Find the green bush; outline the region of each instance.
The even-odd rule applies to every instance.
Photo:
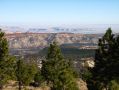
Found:
[[[118,83],[114,80],[112,80],[109,85],[109,90],[119,90],[119,83]]]

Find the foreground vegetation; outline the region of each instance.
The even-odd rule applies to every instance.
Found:
[[[14,80],[18,81],[19,90],[21,90],[23,86],[27,86],[31,84],[36,87],[40,86],[41,83],[46,82],[46,85],[50,87],[51,89],[52,90],[71,90],[76,89],[74,90],[79,90],[77,86],[75,74],[73,73],[75,73],[70,62],[69,61],[64,59],[61,53],[60,49],[56,43],[55,42],[50,45],[46,59],[47,60],[43,60],[42,64],[42,68],[38,68],[37,64],[33,62],[27,62],[21,58],[19,57],[15,57],[18,59],[12,58],[9,54],[8,45],[7,41],[4,37],[4,33],[2,32],[0,32],[0,47],[1,49],[0,54],[1,52],[0,61],[0,86],[1,86],[0,88],[3,89],[3,87],[7,82],[9,80]]]
[[[9,80],[15,81],[17,87],[15,88],[21,90],[27,86],[39,87],[44,86],[49,86],[47,87],[51,90],[81,90],[78,85],[77,82],[77,78],[81,78],[85,81],[87,82],[87,86],[89,90],[119,90],[119,36],[115,36],[112,32],[111,28],[109,28],[103,37],[99,39],[98,49],[95,52],[95,64],[94,68],[92,68],[86,67],[85,71],[81,72],[80,76],[74,69],[72,65],[73,65],[71,61],[63,57],[62,52],[56,42],[51,43],[48,49],[45,50],[47,50],[47,54],[45,59],[42,62],[41,68],[34,60],[27,61],[21,56],[14,57],[14,56],[9,55],[8,43],[5,37],[4,38],[4,33],[0,31],[0,90],[4,89],[5,85],[7,84]],[[80,54],[75,50],[71,52],[77,53]],[[94,54],[94,51],[90,51],[90,53],[93,52]],[[65,50],[63,51],[67,52],[69,51]],[[82,52],[79,53],[83,53],[83,50]]]
[[[102,89],[111,90],[119,90],[119,36],[115,36],[112,32],[111,28],[109,28],[103,37],[99,39],[98,49],[96,50],[95,57],[95,67],[91,69],[89,69],[90,77],[91,78],[87,79],[87,82],[89,90],[104,90]]]

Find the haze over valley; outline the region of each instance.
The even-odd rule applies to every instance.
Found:
[[[7,26],[8,25],[4,26],[6,25],[1,26],[0,24],[0,27],[3,31],[4,32],[8,34],[17,33],[73,33],[88,34],[98,34],[105,33],[107,29],[107,28],[111,27],[112,28],[114,33],[119,33],[119,24],[82,24],[84,25],[72,26],[67,26],[63,25],[65,26],[51,27],[52,26],[46,27],[48,26],[41,27],[40,25],[35,27],[36,26],[18,26],[20,25],[16,26],[10,26],[9,25]]]

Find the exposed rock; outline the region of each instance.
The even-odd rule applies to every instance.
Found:
[[[6,34],[6,38],[8,39],[9,43],[9,47],[12,48],[32,48],[41,47],[45,47],[51,43],[53,41],[55,41],[59,43],[60,45],[63,44],[79,43],[84,44],[97,44],[97,43],[99,36],[100,35],[94,35],[92,34],[88,35],[82,34],[66,33],[16,33],[14,34]]]
[[[78,82],[77,82],[80,90],[88,90],[86,82],[85,82],[81,79],[79,79]]]

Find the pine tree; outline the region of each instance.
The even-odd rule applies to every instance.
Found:
[[[34,86],[36,87],[40,86],[40,84],[44,82],[44,79],[42,75],[41,76],[41,71],[40,68],[36,74],[35,73],[34,80]]]
[[[91,78],[91,82],[89,83],[92,83],[93,86],[92,86],[94,89],[91,88],[91,90],[102,90],[104,88],[108,89],[109,84],[112,80],[119,79],[119,71],[118,73],[119,67],[119,54],[118,56],[119,50],[119,46],[118,37],[113,35],[112,32],[111,28],[109,28],[105,34],[102,38],[103,39],[99,39],[99,45],[98,43],[99,48],[96,50],[95,59],[95,66],[91,71],[93,76],[92,77],[94,78]]]
[[[18,60],[16,66],[17,66],[16,69],[16,76],[18,81],[19,89],[20,90],[22,89],[22,80],[21,80],[23,72],[22,71],[24,70],[23,65],[24,67],[23,62],[22,60]]]
[[[32,63],[26,63],[23,59],[19,59],[17,62],[16,67],[16,75],[19,86],[19,90],[23,89],[22,88],[22,86],[27,85],[29,85],[34,79],[34,77],[37,72],[37,68],[36,64]]]
[[[51,90],[78,90],[75,78],[73,72],[73,70],[68,60],[64,60],[64,59],[61,53],[60,49],[56,43],[54,42],[51,44],[50,45],[47,57],[45,61],[43,61],[41,72],[48,84],[50,84]]]
[[[3,32],[2,33],[0,29],[0,90],[2,90],[3,86],[7,81],[13,77],[14,73],[14,68],[13,67],[15,63],[15,58],[13,58],[13,57],[9,55],[8,43],[6,37],[5,39],[5,35]]]

